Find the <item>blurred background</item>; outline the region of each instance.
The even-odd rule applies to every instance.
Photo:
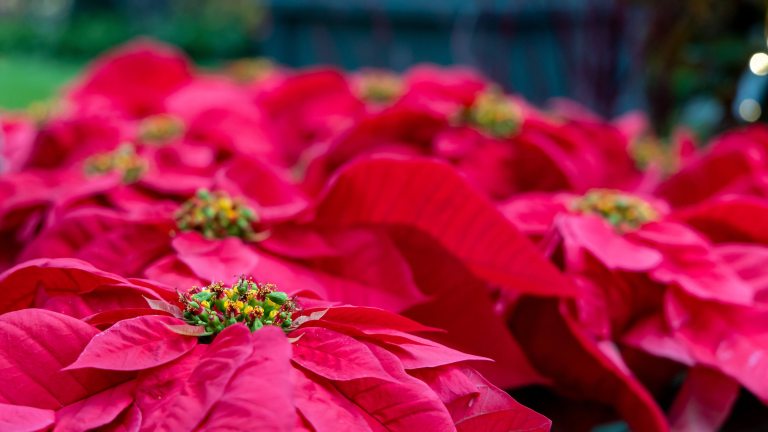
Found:
[[[574,99],[602,115],[612,117],[636,108],[648,112],[658,133],[668,135],[673,125],[685,124],[702,138],[739,123],[759,121],[768,118],[768,75],[768,51],[766,29],[766,1],[741,0],[335,0],[0,0],[0,107],[18,109],[53,95],[59,86],[76,76],[88,61],[110,47],[143,34],[181,46],[200,65],[213,67],[236,58],[266,56],[288,66],[331,64],[350,70],[370,66],[403,70],[416,63],[459,64],[473,66],[506,88],[544,106],[551,98],[566,97]]]

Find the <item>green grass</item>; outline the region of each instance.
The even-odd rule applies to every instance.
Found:
[[[72,80],[82,69],[84,65],[80,62],[41,57],[24,56],[19,54],[6,55],[0,54],[0,109],[21,109],[26,107],[32,102],[48,99],[56,95],[61,86]]]

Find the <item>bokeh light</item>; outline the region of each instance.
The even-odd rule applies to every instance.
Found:
[[[752,55],[749,62],[749,67],[752,72],[757,75],[762,76],[768,74],[768,54],[763,52],[759,52]]]
[[[755,122],[760,118],[761,114],[761,106],[756,100],[752,99],[744,99],[739,105],[738,111],[741,118],[748,122]]]

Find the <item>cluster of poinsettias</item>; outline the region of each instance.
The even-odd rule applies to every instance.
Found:
[[[757,127],[726,133],[701,151],[682,133],[670,146],[660,146],[638,115],[607,123],[572,103],[560,102],[551,111],[539,111],[467,69],[416,67],[401,76],[375,70],[345,75],[333,69],[286,70],[262,61],[241,62],[217,73],[195,70],[180,52],[156,43],[138,40],[99,59],[57,101],[34,106],[28,113],[0,113],[0,373],[0,430],[417,430],[548,431],[551,421],[514,401],[506,392],[536,385],[549,389],[545,396],[526,400],[563,430],[583,430],[620,417],[635,431],[715,430],[726,421],[742,387],[768,402],[768,129]]]

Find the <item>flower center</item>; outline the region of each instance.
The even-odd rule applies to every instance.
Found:
[[[274,62],[265,58],[246,58],[233,61],[226,68],[226,73],[238,83],[245,84],[262,80],[272,74],[276,69]]]
[[[278,326],[287,332],[291,329],[293,313],[297,310],[297,305],[294,299],[289,298],[285,292],[277,291],[274,284],[253,282],[252,278],[241,277],[231,286],[226,286],[221,282],[216,282],[204,287],[194,287],[188,292],[179,294],[179,300],[184,305],[183,318],[189,324],[195,326],[202,326],[208,334],[215,335],[227,327],[237,323],[244,323],[252,332],[268,325]]]
[[[141,121],[138,127],[138,135],[141,141],[148,144],[159,145],[165,144],[174,139],[179,137],[184,133],[185,127],[181,119],[175,116],[168,114],[159,114],[145,118]]]
[[[678,163],[675,155],[668,146],[664,146],[659,142],[653,139],[647,138],[642,138],[631,144],[630,152],[635,162],[636,167],[641,170],[645,170],[654,164],[660,167],[665,174],[673,173],[676,169]]]
[[[52,119],[63,111],[64,107],[62,102],[58,100],[47,100],[45,101],[40,101],[32,102],[27,108],[27,114],[37,126],[42,125]]]
[[[397,75],[393,73],[382,71],[367,71],[360,73],[356,88],[358,94],[360,98],[366,101],[374,103],[388,103],[400,96],[403,90],[403,86],[401,78]]]
[[[648,202],[640,198],[613,190],[601,189],[595,189],[587,192],[584,196],[573,201],[572,206],[573,210],[580,213],[596,215],[604,219],[618,230],[623,232],[636,229],[644,224],[658,219],[659,215],[656,209]]]
[[[89,175],[101,175],[113,172],[118,172],[122,174],[122,179],[124,183],[132,183],[137,181],[146,170],[147,166],[146,162],[137,154],[133,144],[126,143],[121,145],[113,151],[97,154],[90,157],[85,161],[85,172]]]
[[[253,240],[258,237],[252,225],[258,221],[255,211],[243,204],[240,199],[233,199],[226,193],[222,191],[210,192],[201,188],[194,197],[184,203],[175,215],[175,220],[179,229],[183,231],[197,231],[209,238],[225,238],[230,236],[237,237],[247,240]]]
[[[503,92],[497,89],[492,89],[479,94],[474,102],[464,113],[464,120],[466,123],[476,127],[492,137],[501,138],[507,138],[514,134],[518,129],[521,121],[521,114],[517,106],[503,94]]]

